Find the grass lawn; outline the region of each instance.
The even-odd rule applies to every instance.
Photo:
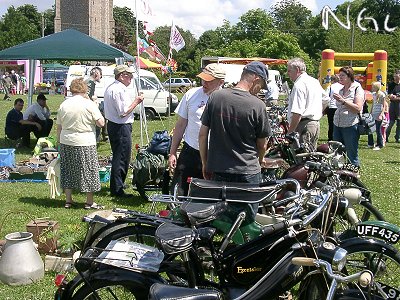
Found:
[[[26,230],[26,224],[33,219],[47,217],[60,223],[60,231],[62,235],[60,241],[66,246],[70,243],[82,239],[87,227],[80,221],[82,216],[88,212],[83,209],[86,194],[74,194],[74,200],[79,203],[79,207],[67,210],[64,207],[64,196],[50,200],[48,183],[0,183],[0,200],[2,208],[0,215],[0,240],[7,234],[13,232]],[[381,210],[388,221],[398,224],[398,209],[400,194],[400,144],[390,143],[380,151],[373,151],[367,148],[367,139],[364,135],[360,141],[360,154],[362,166],[361,173],[361,179],[369,187],[372,192],[374,204]],[[56,274],[46,273],[45,278],[39,282],[28,286],[11,287],[0,283],[0,300],[7,299],[53,299],[55,288],[53,281]],[[95,195],[95,201],[104,205],[109,209],[116,207],[123,207],[148,212],[150,204],[141,199],[134,190],[134,198],[117,200],[109,196],[109,184],[103,184],[102,190]],[[0,148],[9,148],[4,138],[4,126],[7,113],[13,106],[13,102],[16,96],[12,96],[12,101],[0,100]],[[175,116],[159,121],[148,121],[149,139],[154,131],[165,129],[171,130],[175,122]],[[49,96],[48,104],[55,119],[58,107],[63,100],[62,96]],[[140,121],[135,121],[133,128],[133,144],[140,143]],[[108,143],[102,142],[99,146],[98,151],[100,156],[110,156],[110,147]],[[16,160],[20,161],[31,157],[31,151],[16,149]],[[324,118],[321,125],[321,143],[326,141],[327,133],[326,119]],[[56,128],[53,129],[51,134],[55,136]],[[35,141],[32,134],[32,146]],[[0,95],[1,100],[4,95]],[[127,180],[127,184],[131,183]]]

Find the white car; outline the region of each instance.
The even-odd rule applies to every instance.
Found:
[[[144,95],[144,100],[143,102],[147,119],[153,119],[160,115],[169,115],[175,109],[178,104],[178,100],[177,96],[165,90],[156,75],[149,71],[141,69],[139,74],[140,76],[140,90]],[[115,79],[113,71],[115,67],[113,66],[99,66],[102,70],[102,78],[99,83],[96,83],[95,91],[95,95],[100,103],[103,99],[105,90]],[[66,82],[67,90],[67,96],[71,96],[69,89],[71,82],[74,78],[81,77],[88,78],[91,70],[94,66],[76,65],[71,65],[69,69]],[[138,76],[135,72],[134,79],[128,88],[132,98],[134,98],[137,94],[136,85],[138,81]],[[138,116],[140,107],[139,106],[135,108],[134,113]]]

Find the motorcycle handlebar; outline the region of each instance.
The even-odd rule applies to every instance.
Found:
[[[262,233],[262,235],[269,235],[277,231],[279,231],[285,228],[287,228],[287,222],[285,221],[283,221],[272,225],[266,226],[261,229]]]
[[[339,274],[335,274],[332,269],[332,265],[328,262],[324,260],[312,258],[304,257],[292,257],[292,264],[300,266],[313,266],[317,267],[321,269],[325,269],[325,271],[330,278],[335,280],[339,282],[350,282],[354,281],[358,279],[359,284],[364,288],[370,285],[373,281],[373,276],[372,272],[368,270],[364,270],[347,276],[343,276]],[[325,268],[320,268],[323,266]]]
[[[292,258],[292,264],[299,266],[315,266],[316,264],[316,259],[307,257],[296,257]]]

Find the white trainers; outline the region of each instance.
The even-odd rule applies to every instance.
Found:
[[[378,151],[376,150],[381,150],[381,148],[379,147],[374,147],[372,150]]]
[[[368,145],[367,148],[372,149],[374,148],[374,145]]]

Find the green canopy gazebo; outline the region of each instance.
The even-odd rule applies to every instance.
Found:
[[[32,101],[33,88],[34,82],[33,82],[35,66],[35,60],[70,60],[93,61],[99,61],[116,62],[116,59],[123,59],[129,61],[134,61],[134,57],[116,48],[102,42],[74,29],[69,29],[17,45],[0,51],[0,60],[14,60],[25,59],[30,60],[30,77],[32,82],[29,83],[28,101],[30,105]]]

